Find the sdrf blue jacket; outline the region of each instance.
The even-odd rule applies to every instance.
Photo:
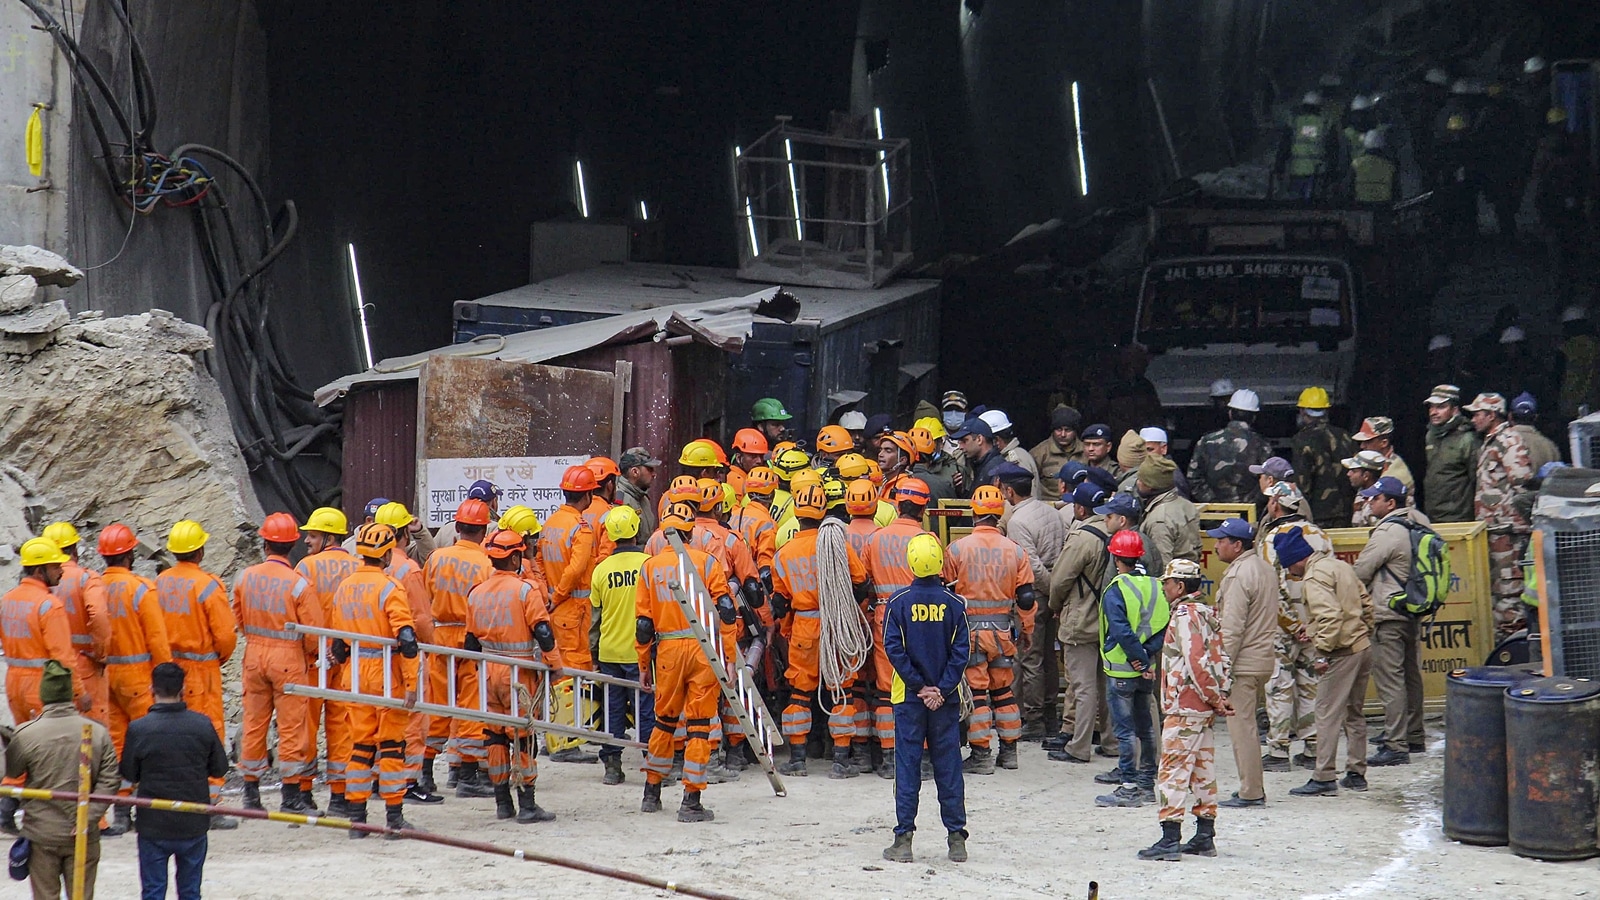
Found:
[[[970,643],[964,600],[944,586],[938,576],[915,578],[909,587],[899,590],[890,597],[884,628],[884,649],[894,671],[891,693],[892,703],[912,702],[923,687],[934,684],[948,699],[953,697],[969,661]]]

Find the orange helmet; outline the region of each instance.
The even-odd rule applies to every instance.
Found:
[[[769,496],[776,490],[777,480],[775,473],[769,468],[763,466],[752,469],[748,474],[745,485],[745,490],[749,495]]]
[[[758,430],[751,428],[743,428],[736,433],[732,443],[732,448],[738,452],[757,455],[765,455],[769,450],[768,442],[765,436]]]
[[[691,529],[695,515],[695,508],[687,502],[675,502],[670,504],[661,520],[661,528],[686,531]]]
[[[868,479],[875,485],[882,485],[884,478],[884,474],[880,466],[876,461],[869,458],[867,461],[868,465]]]
[[[572,492],[590,492],[596,490],[598,486],[594,472],[585,465],[570,466],[563,475],[560,486],[563,491]]]
[[[863,478],[855,480],[848,485],[846,496],[846,508],[848,513],[853,516],[871,516],[876,513],[878,501],[874,485],[868,480]]]
[[[771,453],[771,458],[775,460],[780,455],[787,450],[794,449],[798,449],[798,443],[791,441],[782,441],[772,446]]]
[[[299,539],[299,530],[297,522],[291,514],[284,512],[278,512],[267,516],[258,532],[259,536],[270,543],[293,544]],[[126,526],[118,524],[109,527],[100,534],[100,551],[102,556],[107,555],[106,547],[107,535],[114,529],[120,528],[126,531]],[[113,550],[112,554],[125,552],[132,549],[132,532],[128,531],[129,544],[127,550]]]
[[[823,518],[827,502],[826,493],[821,483],[803,485],[794,491],[794,513],[797,518],[819,520]]]
[[[903,502],[911,502],[920,506],[927,506],[931,500],[931,492],[925,481],[917,478],[902,478],[896,488],[894,500],[897,504]]]
[[[906,432],[913,450],[919,457],[932,455],[936,449],[935,439],[930,431],[925,428],[913,428]]]
[[[905,454],[908,464],[917,461],[918,455],[909,436],[906,432],[892,432],[879,437],[880,444],[885,441],[893,444]]]
[[[748,475],[738,468],[730,469],[725,483],[733,490],[736,497],[741,498],[745,495],[747,487]]]
[[[975,490],[971,499],[972,512],[977,516],[998,516],[1004,513],[1004,499],[999,489],[991,485],[982,485]]]
[[[694,476],[688,475],[681,475],[674,478],[670,484],[666,496],[669,503],[684,502],[697,503],[699,498],[698,480]]]
[[[484,552],[490,557],[496,559],[505,559],[525,551],[527,546],[524,537],[514,530],[502,529],[494,534],[484,545]]]
[[[137,540],[132,530],[123,523],[113,523],[101,531],[98,540],[98,552],[103,557],[117,556],[131,552],[137,547]],[[268,539],[288,543],[298,540],[299,535],[297,523],[293,517],[285,513],[268,516],[267,523],[271,523],[280,515],[286,517],[288,524],[288,539],[268,537]],[[266,524],[262,530],[265,538]]]
[[[608,477],[620,477],[621,473],[616,462],[607,457],[597,456],[590,459],[584,464],[593,474],[597,483]]]
[[[697,496],[696,501],[698,508],[701,512],[712,512],[719,506],[724,496],[723,485],[714,479],[700,479],[696,482]]]
[[[459,505],[454,517],[455,523],[475,526],[488,526],[491,516],[489,506],[485,501],[474,498],[464,501]],[[592,475],[588,475],[587,470],[582,471],[592,479]]]
[[[816,446],[819,451],[829,453],[843,453],[854,449],[854,442],[852,437],[846,429],[838,425],[830,425],[824,427],[818,432]]]
[[[856,452],[850,452],[839,457],[835,464],[835,468],[840,476],[845,479],[853,480],[866,477],[870,470],[866,456]]]

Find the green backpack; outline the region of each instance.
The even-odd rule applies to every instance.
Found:
[[[1386,601],[1393,611],[1418,618],[1431,616],[1444,605],[1451,580],[1449,550],[1445,540],[1430,527],[1406,519],[1399,521],[1410,533],[1412,563],[1410,576],[1402,591],[1393,595]]]

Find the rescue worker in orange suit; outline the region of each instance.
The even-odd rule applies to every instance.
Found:
[[[1017,744],[1023,726],[1013,687],[1019,651],[1033,635],[1033,611],[1037,601],[1032,568],[1025,550],[998,530],[998,522],[1006,503],[999,489],[985,484],[975,489],[972,500],[975,527],[971,533],[951,543],[946,556],[956,570],[952,590],[965,599],[971,646],[966,678],[973,694],[974,708],[968,728],[970,755],[963,767],[968,774],[993,774],[996,768],[1017,769]],[[1001,740],[997,755],[992,747],[995,731]]]
[[[421,565],[406,553],[406,541],[401,539],[416,520],[402,503],[391,501],[379,507],[374,516],[374,522],[395,528],[397,542],[385,572],[403,587],[413,615],[413,626],[421,643],[434,643],[434,616]],[[438,793],[430,773],[425,784],[422,779],[428,717],[420,712],[412,712],[408,718],[406,733],[406,800],[430,804],[443,802],[444,798]]]
[[[729,477],[733,477],[733,470],[737,469],[748,481],[749,474],[757,468],[764,466],[771,447],[765,435],[753,428],[744,428],[737,431],[731,445],[734,452]]]
[[[565,503],[546,520],[540,533],[539,549],[550,594],[550,619],[565,667],[594,672],[595,666],[589,644],[589,635],[592,619],[590,597],[593,571],[598,562],[616,547],[591,511],[596,505],[597,484],[593,471],[585,466],[571,466],[563,475],[561,485]],[[552,762],[597,763],[598,755],[586,751],[576,742],[549,753]],[[565,724],[578,724],[578,708],[590,706],[592,698],[572,697],[573,715]],[[564,684],[571,679],[559,679]]]
[[[110,637],[110,627],[105,608],[105,592],[99,575],[79,563],[79,534],[69,522],[57,522],[45,527],[42,536],[55,542],[70,560],[62,566],[61,581],[51,590],[64,604],[72,634],[76,667],[92,702],[86,717],[103,725],[109,723],[108,688],[104,673],[104,662]]]
[[[595,488],[591,494],[591,502],[583,512],[583,516],[596,536],[595,551],[590,570],[592,576],[593,567],[606,559],[616,548],[604,526],[605,515],[610,510],[615,493],[615,480],[621,474],[615,462],[605,457],[593,457],[584,463],[595,479]]]
[[[677,817],[680,822],[707,822],[715,817],[701,802],[711,752],[710,737],[712,719],[716,716],[720,685],[671,588],[680,579],[678,554],[669,547],[645,560],[639,573],[636,603],[636,645],[642,683],[655,694],[655,726],[649,738],[645,763],[646,783],[640,811],[650,813],[661,810],[661,785],[672,764],[675,731],[681,721],[686,727],[686,743],[682,778],[684,793]],[[736,620],[738,614],[728,590],[727,574],[711,554],[688,546],[695,509],[689,503],[673,503],[662,520],[662,528],[677,533],[684,542],[690,565],[704,584],[723,624]]]
[[[738,532],[752,550],[763,586],[770,593],[771,569],[776,550],[776,525],[769,508],[777,483],[776,475],[766,466],[751,469],[746,478],[744,503],[731,512],[729,526]],[[770,609],[762,615],[764,623],[770,628]]]
[[[776,552],[773,575],[773,610],[788,646],[788,664],[786,676],[790,692],[780,725],[790,747],[790,761],[779,766],[780,774],[806,777],[806,741],[811,729],[812,695],[821,685],[819,666],[819,640],[821,631],[820,582],[817,541],[819,525],[825,514],[826,498],[823,486],[808,483],[795,492],[795,513],[801,531]],[[851,745],[855,732],[855,713],[849,698],[830,709],[828,728],[834,744],[832,777],[847,778],[861,774],[851,762]],[[871,587],[861,559],[845,542],[846,562],[851,588],[858,601],[870,596]],[[828,690],[848,690],[857,678],[853,672],[842,685],[828,685]]]
[[[912,538],[920,534],[930,534],[922,528],[922,517],[932,495],[927,484],[921,478],[907,477],[900,481],[894,499],[899,515],[895,520],[875,533],[863,558],[875,592],[871,621],[873,632],[873,667],[876,691],[874,697],[874,726],[883,758],[875,773],[881,778],[892,781],[895,776],[895,739],[893,705],[890,697],[894,672],[885,651],[883,629],[890,597],[897,591],[909,586],[914,578],[908,563],[906,549]],[[946,580],[954,580],[953,563],[946,557],[943,563]]]
[[[485,550],[495,571],[469,595],[468,624],[465,646],[467,650],[538,662],[560,669],[562,662],[547,612],[547,599],[541,587],[519,576],[527,541],[515,531],[501,530],[486,542]],[[555,816],[537,805],[535,792],[537,750],[531,732],[492,725],[486,727],[489,777],[494,787],[497,819],[515,819],[520,825],[554,820]],[[540,697],[543,675],[535,669],[492,664],[486,666],[488,710],[509,715],[516,684],[525,687],[529,695],[518,703],[518,710],[525,710],[527,699]],[[515,777],[512,764],[513,744],[516,757]]]
[[[145,715],[152,705],[151,672],[155,665],[173,661],[154,582],[131,573],[131,563],[139,542],[130,528],[122,523],[113,523],[100,532],[97,550],[108,566],[102,576],[106,597],[106,612],[112,629],[107,651],[106,666],[111,737],[120,759],[129,722]],[[117,835],[132,830],[131,806],[113,806],[111,828],[102,829],[102,835]],[[118,794],[131,795],[131,786],[125,783]]]
[[[846,501],[846,511],[850,518],[847,528],[847,536],[853,549],[866,561],[872,536],[880,529],[875,520],[878,509],[877,491],[869,479],[862,478],[852,482],[847,486]]]
[[[665,516],[670,506],[675,503],[686,503],[692,509],[698,506],[700,494],[697,478],[687,475],[681,475],[674,478],[663,496],[658,513],[658,520]],[[645,546],[645,552],[653,555],[667,548],[666,529],[658,526],[657,530],[650,536]]]
[[[543,564],[539,552],[539,537],[543,531],[537,513],[525,505],[517,505],[509,508],[501,515],[497,523],[499,530],[511,530],[522,536],[529,547],[523,558],[520,576],[537,584],[548,598],[549,590]]]
[[[276,715],[279,738],[277,757],[282,784],[281,808],[283,812],[306,813],[313,811],[303,798],[302,780],[313,775],[316,756],[307,725],[308,707],[306,698],[286,693],[287,684],[307,685],[318,651],[318,638],[289,630],[289,624],[322,628],[325,621],[320,600],[310,582],[292,567],[288,557],[301,536],[293,516],[280,512],[268,516],[259,530],[266,556],[265,561],[244,570],[236,579],[233,594],[233,611],[245,638],[242,686],[244,712],[239,767],[244,780],[244,808],[263,811],[258,782],[268,769],[268,728]]]
[[[77,654],[71,642],[71,631],[63,603],[50,592],[61,579],[62,567],[69,559],[54,541],[40,537],[24,542],[19,552],[22,575],[19,585],[0,598],[0,646],[6,661],[5,691],[14,723],[25,723],[37,717],[44,708],[38,692],[46,663],[53,658],[72,673],[74,699],[80,712],[87,709],[90,701],[75,663]],[[0,798],[0,829],[11,835],[20,834],[14,820],[20,801],[11,797]],[[6,786],[23,787],[25,779],[5,779]]]
[[[491,517],[488,504],[476,498],[462,502],[453,517],[458,537],[454,544],[431,553],[422,578],[430,597],[434,619],[434,643],[452,649],[464,648],[470,591],[489,577],[492,567],[481,546]],[[440,716],[429,717],[420,784],[435,793],[434,762],[453,737],[459,765],[451,770],[458,798],[492,798],[494,788],[482,767],[487,758],[483,724]],[[478,695],[475,666],[456,666],[456,685],[449,684],[449,658],[430,655],[426,694],[429,704],[475,706]]]
[[[312,586],[325,623],[331,620],[331,600],[343,580],[360,567],[357,557],[343,547],[342,542],[348,530],[348,520],[340,510],[330,507],[313,509],[301,529],[307,552],[295,569]],[[351,752],[347,705],[341,702],[307,698],[308,745],[315,751],[319,728],[323,731],[326,745],[326,779],[330,792],[329,815],[344,815],[346,773]],[[343,675],[343,664],[324,659],[313,661],[313,669],[307,672],[307,684],[318,683],[317,665],[328,666],[327,685],[335,685]],[[316,808],[311,798],[315,765],[301,780],[301,793],[311,807]]]
[[[901,432],[894,432],[880,438],[877,445],[876,460],[884,474],[884,479],[880,487],[880,496],[893,502],[901,482],[915,478],[908,472],[919,458],[908,434]]]
[[[764,590],[750,545],[727,525],[731,512],[733,487],[708,479],[698,481],[700,493],[689,546],[704,550],[718,560],[729,579],[729,590],[738,607],[739,615],[734,623],[724,623],[720,629],[724,665],[730,672],[735,668],[741,646],[747,647],[762,630],[759,612],[765,605]],[[709,773],[715,784],[737,779],[747,765],[742,745],[746,738],[736,716],[719,703],[724,712],[713,726],[714,761]]]
[[[188,708],[209,716],[221,741],[227,745],[222,694],[222,666],[231,657],[237,643],[237,624],[228,600],[228,591],[218,578],[200,568],[209,536],[198,522],[183,519],[172,527],[165,545],[177,562],[158,576],[156,586],[174,662],[185,670],[184,700]],[[211,830],[230,830],[238,828],[237,818],[213,815],[210,825]],[[210,779],[211,803],[217,803],[224,778]]]
[[[348,703],[352,749],[346,787],[347,817],[353,822],[366,823],[368,803],[376,777],[377,791],[386,806],[386,839],[399,839],[398,831],[414,829],[402,816],[405,791],[405,731],[409,713],[418,700],[418,640],[404,587],[384,573],[397,542],[393,527],[372,523],[358,528],[356,548],[362,567],[341,582],[331,602],[330,629],[395,641],[393,653],[376,644],[353,647],[341,640],[333,641],[332,652],[347,662],[338,689],[383,697],[386,690],[403,694],[405,711],[359,703]],[[349,831],[352,840],[369,836],[362,831]]]

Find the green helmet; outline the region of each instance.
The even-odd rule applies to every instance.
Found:
[[[753,406],[751,412],[751,421],[757,423],[765,421],[787,421],[793,418],[785,409],[782,402],[774,398],[761,398]]]

